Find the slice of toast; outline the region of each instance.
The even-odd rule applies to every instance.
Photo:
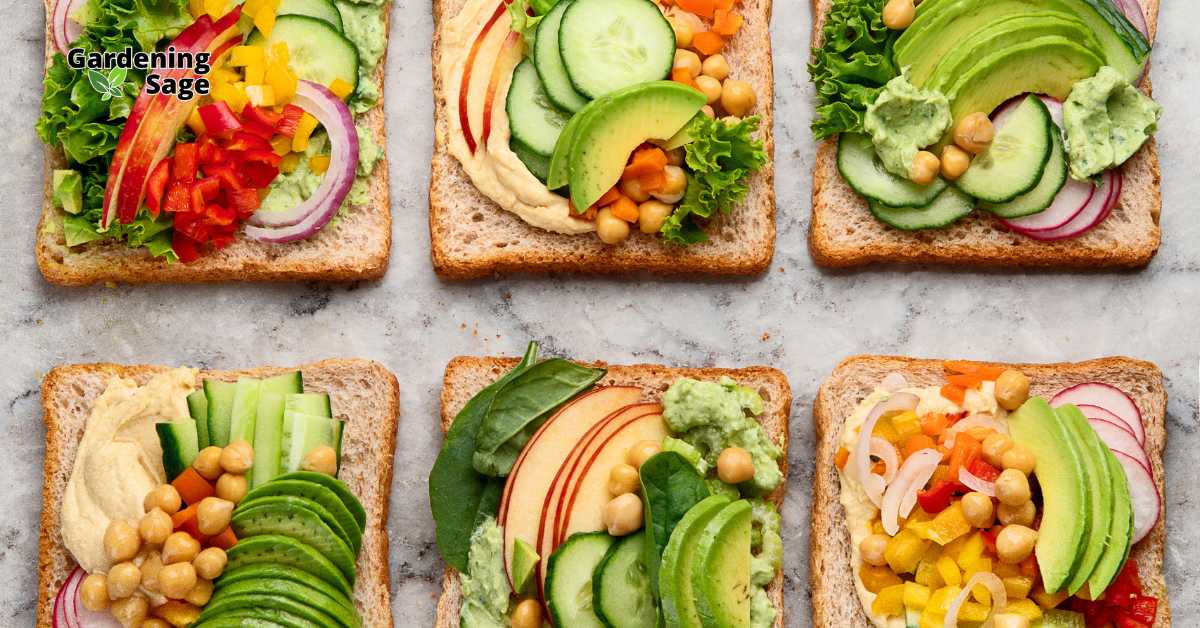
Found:
[[[1100,225],[1077,238],[1051,242],[1034,240],[1006,229],[984,211],[978,210],[948,228],[910,232],[889,227],[871,215],[865,200],[846,184],[837,167],[837,137],[819,143],[813,174],[812,211],[808,246],[816,264],[829,267],[849,267],[888,262],[949,264],[1000,267],[1116,268],[1145,266],[1153,258],[1160,244],[1161,179],[1156,144],[1152,137],[1123,167],[1123,188],[1116,208]],[[817,47],[823,39],[822,28],[832,0],[812,0],[814,18],[812,40]],[[1152,35],[1156,32],[1159,0],[1145,0],[1141,3]],[[1148,94],[1152,92],[1148,74],[1141,88]]]
[[[360,555],[356,565],[358,577],[354,587],[354,602],[364,626],[392,626],[387,526],[399,398],[398,384],[391,372],[377,362],[354,359],[332,359],[300,366],[306,390],[329,393],[336,418],[347,421],[343,438],[342,465],[339,476],[362,502],[367,518]],[[37,627],[50,628],[55,595],[76,564],[60,540],[59,527],[61,502],[94,400],[105,390],[111,377],[131,378],[141,384],[168,367],[142,365],[134,366],[103,363],[59,366],[48,372],[42,383],[42,405],[46,436],[38,574]],[[202,371],[198,379],[211,378],[233,381],[239,376],[268,377],[293,369],[265,367],[233,371]]]
[[[727,375],[741,384],[757,389],[764,400],[764,411],[759,419],[768,434],[784,450],[779,462],[787,478],[788,425],[792,397],[790,385],[783,372],[767,367],[751,367],[739,369],[699,368],[675,368],[647,364],[623,366],[597,363],[590,365],[607,368],[607,374],[598,382],[598,386],[624,385],[642,387],[648,399],[658,399],[675,380],[684,377],[705,380],[714,380]],[[458,357],[450,361],[446,368],[441,396],[441,430],[445,433],[458,413],[471,397],[516,365],[516,358]],[[446,566],[443,581],[443,590],[437,605],[436,628],[453,628],[458,626],[462,598],[459,577],[453,568]],[[783,576],[781,571],[768,587],[767,592],[777,612],[774,628],[780,628],[784,625]],[[781,503],[787,486],[782,485],[768,497],[774,502]]]
[[[921,386],[945,383],[943,361],[889,356],[858,356],[845,359],[821,385],[814,403],[813,417],[817,438],[817,446],[812,521],[810,568],[814,627],[837,628],[872,625],[859,600],[850,567],[849,533],[839,499],[840,483],[834,460],[844,421],[890,372],[902,374],[911,385]],[[1153,363],[1122,357],[1111,357],[1076,363],[1042,364],[1013,364],[1031,379],[1031,395],[1050,395],[1066,387],[1091,380],[1112,384],[1130,395],[1141,410],[1146,432],[1145,449],[1152,462],[1154,479],[1161,492],[1165,486],[1162,456],[1167,437],[1165,418],[1167,399],[1161,372]],[[1160,511],[1159,521],[1147,538],[1134,546],[1131,556],[1137,563],[1146,593],[1159,599],[1156,628],[1168,628],[1171,624],[1163,566],[1165,534],[1165,512]]]
[[[722,51],[732,69],[732,76],[750,83],[759,102],[752,113],[761,117],[759,135],[770,161],[750,178],[747,198],[728,215],[712,222],[706,229],[710,238],[706,243],[683,247],[664,244],[659,237],[646,235],[635,229],[625,243],[615,246],[603,245],[594,234],[565,235],[534,228],[500,207],[476,189],[448,147],[451,125],[445,112],[447,99],[457,95],[447,94],[440,75],[443,28],[463,7],[465,0],[434,0],[433,78],[435,105],[435,136],[429,187],[431,251],[435,271],[444,278],[465,279],[504,273],[536,273],[559,272],[606,274],[648,271],[656,274],[753,275],[766,270],[774,253],[775,223],[773,113],[773,75],[770,35],[771,0],[747,0],[739,6],[745,21],[739,32]]]
[[[334,221],[307,240],[284,244],[267,244],[241,237],[224,249],[210,252],[192,263],[167,263],[145,251],[132,249],[122,243],[100,241],[67,248],[63,232],[64,212],[54,206],[52,198],[52,169],[64,165],[64,157],[56,147],[46,147],[44,164],[44,200],[35,240],[35,249],[38,266],[46,280],[56,285],[79,286],[110,282],[137,284],[148,283],[187,283],[245,281],[250,282],[315,281],[350,281],[376,279],[384,275],[389,261],[391,244],[391,220],[383,90],[376,107],[356,117],[359,126],[368,129],[373,139],[383,152],[371,177],[368,203],[361,205],[344,204]],[[44,0],[46,12],[45,56],[47,68],[56,51],[50,29],[54,0]],[[373,79],[383,82],[387,57],[386,47]],[[388,27],[390,0],[382,11],[385,33]]]

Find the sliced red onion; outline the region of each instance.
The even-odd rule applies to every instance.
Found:
[[[996,497],[994,482],[983,480],[969,471],[964,467],[960,467],[958,481],[972,490],[982,493],[990,497]]]
[[[941,453],[935,449],[929,448],[912,453],[902,464],[895,478],[888,487],[881,505],[881,521],[886,532],[892,537],[899,532],[899,518],[908,516],[916,502],[917,494],[931,478],[942,458]]]
[[[981,571],[974,574],[967,580],[962,589],[949,606],[943,624],[944,628],[958,628],[958,617],[959,611],[971,593],[975,586],[981,584],[987,588],[991,597],[991,604],[989,612],[984,621],[980,624],[980,628],[992,628],[995,614],[1007,606],[1007,593],[1002,580],[995,573],[988,571]]]
[[[879,419],[887,413],[908,411],[916,408],[919,401],[918,397],[910,393],[897,393],[876,404],[869,414],[860,428],[859,436],[852,454],[852,464],[846,465],[853,470],[854,478],[867,487],[868,483],[877,484],[874,480],[870,480],[870,452],[872,432]],[[879,497],[871,500],[876,507],[880,506]],[[874,493],[874,486],[868,492],[868,498]],[[882,486],[879,492],[882,494]]]
[[[82,26],[76,22],[71,17],[87,0],[57,0],[53,9],[51,29],[56,48],[65,55],[69,48],[70,44],[78,38],[82,32]]]
[[[337,212],[354,182],[359,156],[359,142],[351,114],[343,101],[322,85],[304,80],[298,82],[296,94],[292,102],[317,119],[327,132],[331,147],[331,161],[321,184],[311,197],[294,208],[282,211],[259,211],[252,215],[244,231],[247,237],[270,243],[285,243],[308,238],[325,226]]]
[[[957,422],[946,431],[947,439],[944,445],[951,450],[954,446],[957,434],[963,431],[978,427],[993,429],[998,432],[1005,435],[1009,434],[1007,423],[1000,420],[989,414],[980,413],[972,415]]]
[[[1067,223],[1057,228],[1046,230],[1035,230],[1013,229],[1026,236],[1034,239],[1048,241],[1075,238],[1089,231],[1108,217],[1119,199],[1122,188],[1122,176],[1119,167],[1103,173],[1103,184],[1095,191],[1086,206]]]

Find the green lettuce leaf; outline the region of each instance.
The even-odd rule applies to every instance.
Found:
[[[883,2],[879,0],[834,0],[823,30],[823,45],[813,50],[813,60],[808,69],[817,92],[817,106],[812,128],[815,138],[821,139],[843,132],[861,132],[866,107],[874,101],[883,85],[900,73],[893,60],[892,50],[897,34],[883,26],[881,15]]]
[[[521,35],[526,56],[532,56],[536,34],[537,27],[542,19],[542,15],[531,15],[529,0],[514,0],[505,6],[511,18],[511,30]]]

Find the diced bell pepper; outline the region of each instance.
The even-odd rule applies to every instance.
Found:
[[[349,97],[354,92],[354,87],[346,81],[340,78],[336,78],[329,84],[329,90],[343,100]]]
[[[873,593],[878,593],[887,587],[903,583],[898,575],[885,566],[873,566],[864,563],[859,571],[859,577],[863,584],[864,588]]]
[[[904,608],[903,604],[905,584],[897,584],[885,588],[878,593],[872,603],[871,609],[873,614],[889,616],[902,615]]]
[[[1032,601],[1028,599],[1024,598],[1010,601],[1002,611],[1007,614],[1016,614],[1027,618],[1032,623],[1036,622],[1042,619],[1043,613],[1042,609]]]
[[[909,438],[921,433],[920,420],[914,411],[906,411],[891,417],[890,422],[897,434],[898,438],[897,442],[905,442]]]
[[[931,588],[914,582],[905,582],[904,586],[903,601],[903,605],[908,608],[918,609],[922,609],[927,606],[931,593]]]
[[[295,133],[292,137],[292,150],[295,152],[304,152],[307,148],[309,138],[318,125],[317,119],[305,112],[301,117]]]
[[[952,586],[961,586],[962,582],[962,574],[953,558],[944,555],[938,559],[936,565],[938,573],[945,585]]]
[[[955,501],[954,503],[940,512],[929,524],[926,537],[942,546],[968,533],[972,528],[965,518],[960,501]]]
[[[928,547],[928,542],[922,539],[909,529],[902,529],[897,535],[889,539],[885,552],[885,559],[895,573],[912,573]]]

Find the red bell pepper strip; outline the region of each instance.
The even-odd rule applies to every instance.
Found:
[[[260,198],[257,190],[249,188],[243,188],[234,190],[226,190],[226,195],[229,200],[232,207],[241,217],[248,218],[260,205]]]
[[[191,181],[195,179],[197,170],[198,149],[196,143],[183,143],[176,145],[173,160],[172,174],[175,181]]]
[[[215,200],[221,191],[221,180],[217,177],[210,176],[199,181],[193,184],[193,189],[199,191],[204,202]]]
[[[165,201],[162,208],[165,212],[173,214],[191,212],[191,200],[189,184],[182,181],[176,180],[170,184],[167,190]]]
[[[270,139],[276,132],[276,127],[284,115],[264,107],[256,107],[248,103],[241,112],[244,126],[250,132],[265,139]]]
[[[230,140],[225,145],[225,150],[234,151],[269,150],[272,148],[268,140],[258,135],[245,131],[235,131]]]
[[[209,221],[214,225],[221,226],[232,225],[237,216],[233,209],[214,203],[207,206],[206,211]]]
[[[216,101],[199,107],[198,112],[208,134],[221,136],[243,127],[241,122],[225,102],[221,101]]]
[[[212,137],[207,135],[198,139],[197,142],[199,152],[198,159],[200,164],[207,166],[224,163],[226,159],[224,152]]]
[[[239,190],[245,187],[235,171],[230,165],[214,165],[206,167],[206,173],[212,177],[218,178],[221,182],[223,189],[230,191],[234,191]]]
[[[980,458],[975,458],[967,465],[967,469],[970,473],[983,480],[989,482],[994,482],[1000,474],[1000,470]]]
[[[949,506],[953,495],[958,486],[958,482],[946,480],[939,480],[929,489],[918,492],[917,499],[919,504],[924,511],[931,514],[935,514],[940,512]]]
[[[152,172],[148,180],[146,203],[151,215],[156,218],[159,216],[166,188],[171,175],[171,159],[162,159]]]
[[[300,121],[305,111],[297,106],[292,104],[288,104],[284,106],[280,119],[274,129],[276,133],[289,137],[293,137],[298,127]]]

